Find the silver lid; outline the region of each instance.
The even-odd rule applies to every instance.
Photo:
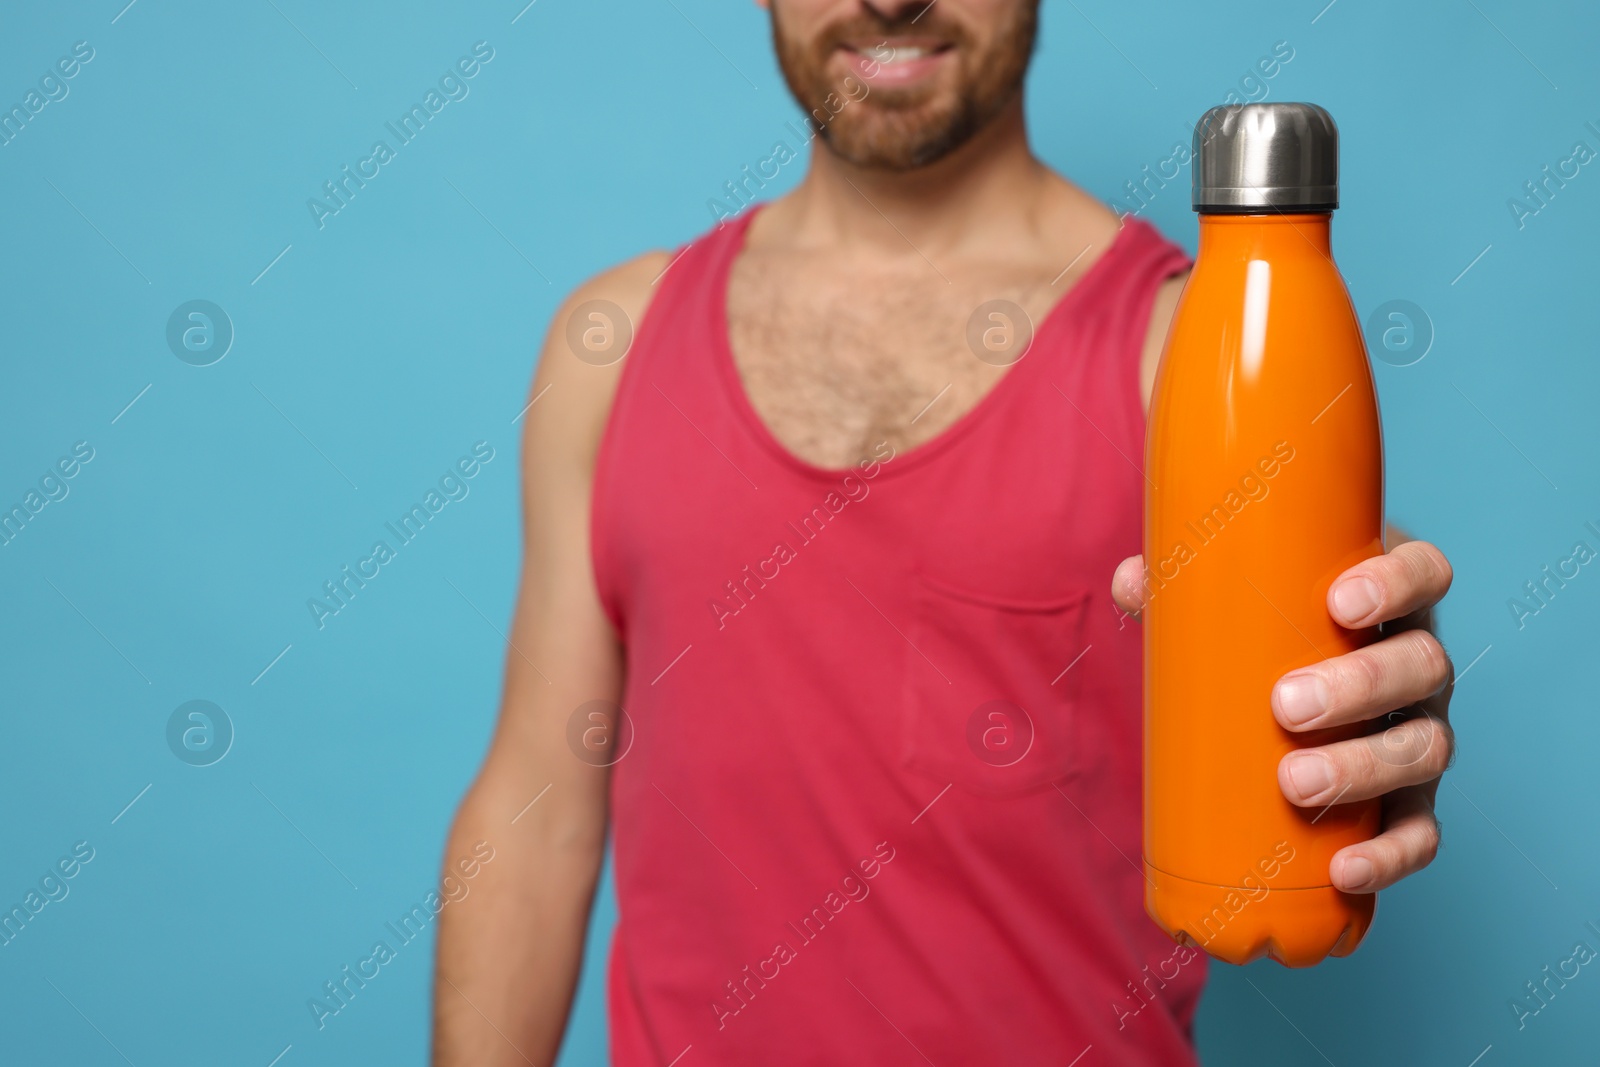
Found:
[[[1196,212],[1225,214],[1330,211],[1338,207],[1338,131],[1330,113],[1313,103],[1274,102],[1227,105],[1210,108],[1197,123],[1193,135],[1192,206]]]

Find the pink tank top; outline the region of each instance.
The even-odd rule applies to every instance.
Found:
[[[855,468],[823,470],[786,451],[751,408],[731,355],[725,319],[727,282],[754,211],[691,243],[667,272],[631,347],[597,462],[590,536],[600,599],[627,646],[626,708],[633,745],[611,771],[615,879],[620,915],[609,967],[612,1060],[621,1067],[777,1064],[998,1064],[1083,1065],[1194,1063],[1190,1027],[1204,977],[1204,958],[1172,944],[1144,915],[1141,868],[1141,644],[1138,625],[1118,612],[1108,592],[1115,565],[1140,549],[1144,433],[1138,361],[1157,287],[1191,261],[1147,222],[1133,218],[1037,328],[1031,348],[971,411],[929,442],[903,452],[884,445]]]

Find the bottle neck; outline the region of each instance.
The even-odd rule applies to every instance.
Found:
[[[1279,213],[1257,214],[1215,214],[1201,212],[1199,216],[1199,236],[1197,256],[1210,256],[1217,259],[1245,258],[1254,259],[1280,255],[1293,255],[1314,252],[1331,261],[1330,227],[1332,212],[1288,214]]]

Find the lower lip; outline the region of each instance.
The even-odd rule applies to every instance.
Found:
[[[949,54],[950,50],[943,50],[912,59],[889,63],[882,62],[870,54],[860,53],[845,49],[844,53],[854,72],[864,80],[875,86],[898,86],[910,84],[928,77],[937,70]]]

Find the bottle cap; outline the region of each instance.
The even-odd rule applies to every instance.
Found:
[[[1300,102],[1230,104],[1209,109],[1196,124],[1193,137],[1192,204],[1196,212],[1216,214],[1253,214],[1333,211],[1338,205],[1338,130],[1330,114],[1318,105]]]

